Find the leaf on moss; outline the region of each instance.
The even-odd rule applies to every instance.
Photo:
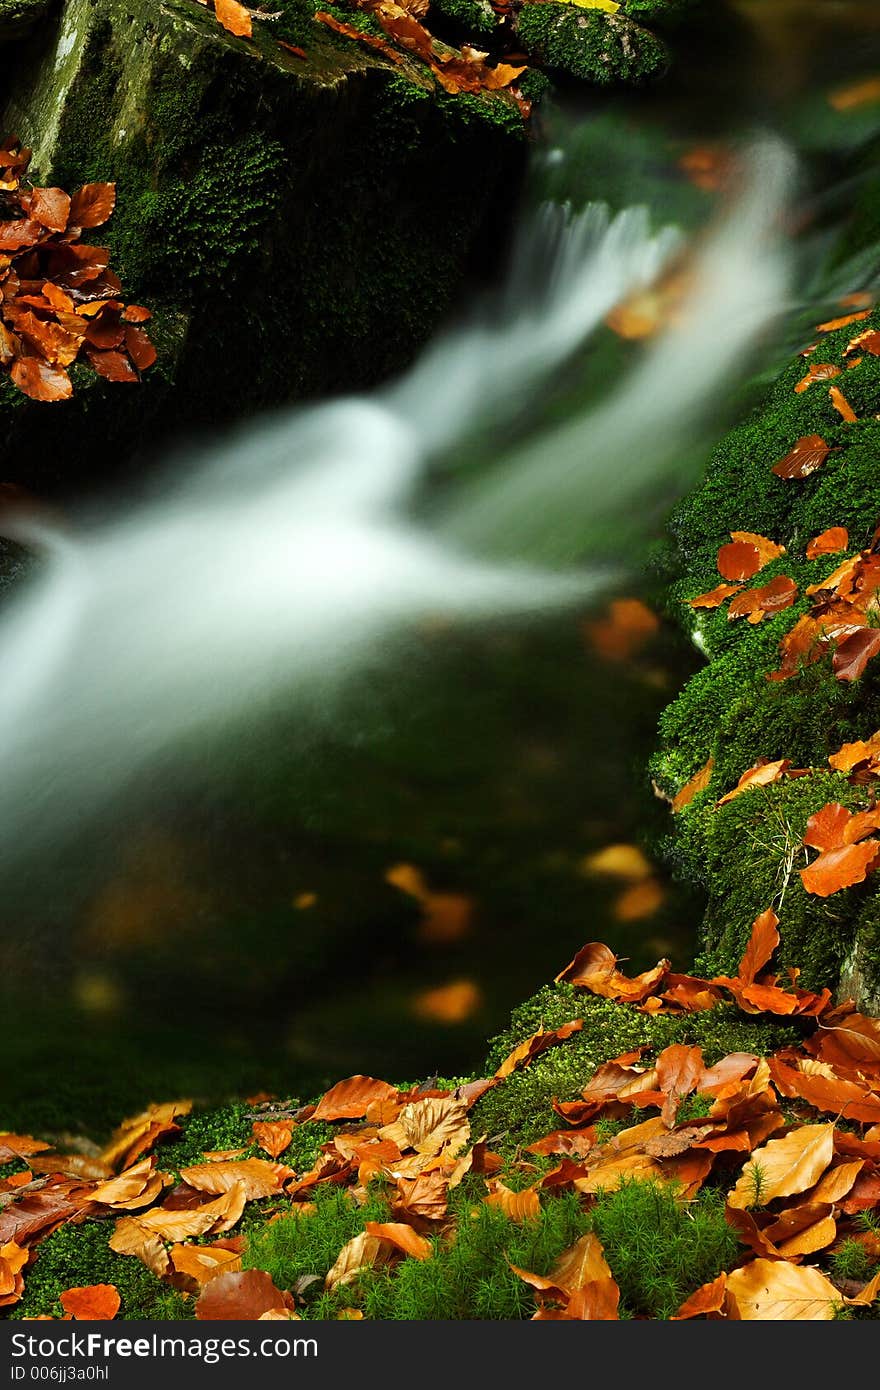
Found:
[[[819,469],[830,453],[830,447],[820,435],[810,435],[799,438],[787,455],[772,466],[771,472],[783,479],[803,479]]]
[[[810,541],[806,548],[806,559],[813,560],[823,555],[847,550],[849,541],[848,530],[844,527],[831,527],[822,532]]]

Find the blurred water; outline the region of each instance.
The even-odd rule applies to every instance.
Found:
[[[682,483],[681,445],[714,408],[715,394],[784,303],[788,277],[779,221],[791,189],[792,160],[780,143],[765,141],[745,153],[739,191],[691,261],[691,285],[673,325],[600,405],[497,455],[476,484],[454,488],[441,509],[416,523],[408,509],[428,468],[439,467],[479,429],[500,430],[625,296],[651,283],[682,245],[673,229],[652,233],[646,209],[544,207],[522,233],[505,291],[476,317],[439,341],[405,379],[371,399],[350,399],[276,416],[196,455],[177,457],[152,498],[80,520],[73,532],[52,532],[43,521],[18,518],[17,536],[43,553],[38,575],[3,611],[0,634],[0,855],[7,882],[19,847],[54,846],[125,788],[135,774],[187,738],[283,696],[291,709],[323,703],[359,673],[395,631],[435,615],[473,619],[542,612],[583,600],[609,579],[590,554],[622,512],[636,505],[648,528],[652,502]],[[547,555],[578,562],[563,570],[526,562]]]

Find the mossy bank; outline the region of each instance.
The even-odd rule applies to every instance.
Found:
[[[670,593],[670,608],[706,657],[706,663],[663,714],[653,773],[660,790],[673,795],[711,758],[712,779],[675,818],[667,849],[680,874],[704,886],[708,900],[702,938],[703,964],[712,971],[736,967],[754,917],[772,903],[781,918],[781,965],[802,967],[804,984],[853,991],[867,1005],[876,1000],[880,973],[880,907],[875,878],[824,899],[806,894],[798,872],[807,861],[802,841],[807,818],[830,801],[861,810],[873,802],[877,784],[853,785],[827,761],[845,743],[868,737],[880,728],[880,670],[871,662],[858,681],[835,679],[829,654],[780,681],[767,679],[781,665],[780,641],[816,600],[805,592],[870,544],[880,516],[880,359],[868,352],[848,370],[847,345],[858,332],[880,327],[880,313],[835,330],[815,333],[818,345],[810,357],[795,356],[751,415],[720,442],[701,483],[678,507],[671,520],[672,562],[678,575]],[[799,594],[793,606],[753,626],[744,619],[729,621],[727,606],[693,609],[688,602],[718,585],[717,553],[733,531],[758,532],[787,548],[751,582],[762,585],[781,573],[795,580]],[[832,449],[822,466],[806,478],[783,479],[771,471],[801,437],[820,435]],[[806,776],[748,790],[723,806],[716,805],[756,761],[782,759],[811,772]],[[796,392],[810,362],[833,364],[843,372],[834,382],[858,418],[843,420],[824,380]],[[847,527],[848,550],[810,560],[804,557],[808,542],[829,527]]]

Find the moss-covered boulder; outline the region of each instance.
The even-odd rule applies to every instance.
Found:
[[[708,661],[661,716],[661,747],[652,768],[659,787],[671,796],[712,759],[711,781],[676,816],[670,854],[682,875],[702,884],[709,898],[703,933],[703,965],[715,971],[736,968],[755,916],[772,903],[781,918],[781,965],[801,967],[806,985],[838,987],[873,1005],[880,989],[880,905],[876,876],[824,898],[806,892],[799,873],[808,860],[802,839],[808,817],[831,801],[859,811],[874,803],[878,785],[872,778],[836,770],[828,761],[844,744],[867,738],[880,728],[880,667],[873,661],[858,680],[839,680],[832,669],[832,647],[818,660],[806,662],[785,679],[769,678],[781,665],[780,641],[823,597],[815,591],[840,563],[870,547],[880,515],[880,357],[846,349],[858,333],[880,329],[880,312],[815,336],[818,344],[809,356],[795,355],[754,413],[720,443],[699,486],[678,507],[671,520],[673,561],[679,576],[671,592],[672,608]],[[798,585],[795,604],[753,626],[744,618],[731,621],[727,602],[713,608],[691,608],[690,601],[721,583],[716,556],[735,530],[762,534],[787,549],[744,588],[787,575]],[[832,449],[820,467],[805,478],[781,478],[771,471],[801,437],[820,435]],[[782,759],[808,774],[744,791],[722,806],[717,803],[757,761]],[[808,542],[831,526],[848,528],[845,551],[806,559]],[[834,365],[841,374],[796,391],[811,363]],[[843,419],[829,388],[841,389],[857,419]]]
[[[612,13],[599,9],[584,9],[570,3],[554,3],[550,0],[537,0],[522,6],[515,21],[516,34],[527,54],[546,68],[595,85],[634,85],[656,77],[664,72],[670,61],[666,44],[650,30],[635,22],[623,11]]]
[[[118,206],[106,233],[126,297],[150,305],[159,360],[141,386],[107,386],[83,369],[71,402],[33,407],[3,380],[0,405],[8,478],[71,472],[81,462],[93,471],[161,418],[165,429],[221,419],[278,401],[334,389],[361,388],[403,365],[443,314],[477,246],[497,244],[489,221],[514,205],[524,145],[522,117],[507,92],[452,96],[440,90],[427,68],[402,54],[400,64],[315,22],[309,0],[287,0],[279,20],[254,24],[254,40],[232,37],[197,0],[69,0],[17,49],[0,123],[34,148],[33,180],[73,188],[89,181],[114,180]]]

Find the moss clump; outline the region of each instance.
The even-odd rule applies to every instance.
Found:
[[[670,608],[709,660],[660,718],[661,745],[651,767],[656,783],[673,795],[710,757],[715,763],[711,783],[675,820],[667,848],[678,876],[699,883],[707,892],[702,968],[727,972],[735,968],[755,916],[773,903],[780,915],[782,944],[776,964],[801,967],[805,985],[835,987],[848,969],[865,998],[875,988],[880,952],[874,881],[822,899],[805,894],[797,870],[808,862],[801,842],[807,818],[831,800],[857,810],[868,805],[866,792],[829,770],[828,758],[845,743],[869,736],[880,727],[880,668],[873,662],[857,683],[835,680],[829,654],[782,682],[767,679],[780,666],[780,642],[814,601],[805,591],[825,579],[845,558],[843,552],[808,562],[804,552],[810,539],[833,525],[848,528],[850,556],[869,546],[880,515],[880,423],[880,360],[868,354],[851,369],[844,353],[851,339],[863,330],[880,328],[880,312],[823,336],[808,360],[798,355],[785,367],[761,404],[719,444],[698,487],[677,507],[670,521],[671,565],[679,577],[670,591]],[[799,587],[795,605],[754,628],[744,620],[729,622],[726,604],[714,610],[691,610],[687,601],[718,584],[717,552],[736,530],[756,532],[784,545],[787,550],[752,582],[762,585],[777,575],[789,575]],[[716,803],[756,761],[784,758],[797,767],[817,769],[810,776],[754,790],[715,810]],[[820,434],[833,449],[821,467],[807,479],[781,480],[771,470],[801,436]],[[801,393],[794,389],[806,372],[807,362],[836,364],[843,369],[835,382],[860,418],[847,424],[834,409],[826,383],[817,382]]]
[[[831,1255],[830,1264],[832,1273],[837,1280],[846,1280],[867,1281],[871,1276],[876,1262],[872,1262],[864,1244],[852,1237],[847,1237]]]
[[[136,1258],[117,1254],[108,1248],[108,1241],[113,1230],[112,1222],[87,1222],[81,1225],[65,1225],[40,1243],[35,1264],[27,1272],[23,1300],[10,1312],[12,1318],[25,1318],[43,1315],[63,1317],[59,1296],[69,1288],[101,1283],[113,1284],[119,1292],[121,1300],[120,1316],[129,1319],[148,1319],[165,1316],[156,1305],[161,1299],[167,1304],[167,1288]]]
[[[266,1157],[254,1142],[252,1132],[255,1115],[254,1107],[244,1102],[235,1102],[225,1106],[192,1113],[178,1121],[183,1132],[180,1137],[162,1146],[161,1159],[164,1168],[178,1169],[201,1162],[205,1152],[244,1149],[249,1156]],[[299,1173],[310,1170],[316,1161],[321,1147],[332,1135],[332,1128],[320,1121],[293,1126],[291,1143],[279,1160]]]
[[[585,1026],[559,1046],[549,1049],[487,1093],[473,1106],[472,1131],[496,1137],[502,1152],[507,1153],[535,1141],[560,1126],[561,1120],[552,1107],[553,1100],[567,1101],[578,1098],[598,1066],[616,1056],[644,1045],[653,1055],[672,1043],[699,1044],[709,1065],[732,1052],[752,1052],[762,1055],[799,1038],[798,1026],[748,1018],[731,1005],[684,1015],[645,1015],[628,1006],[575,991],[570,985],[546,986],[513,1012],[510,1028],[494,1040],[485,1068],[488,1075],[515,1046],[542,1026],[549,1030],[581,1017]]]
[[[487,0],[434,0],[431,9],[431,22],[436,30],[440,31],[435,19],[438,14],[448,21],[451,27],[451,32],[457,35],[487,37],[495,33],[499,24],[498,17]]]
[[[568,4],[530,3],[523,6],[516,20],[517,37],[529,55],[548,67],[595,85],[638,84],[660,75],[668,67],[669,56],[665,45],[653,34],[619,14],[583,10]]]
[[[636,1316],[663,1319],[671,1317],[694,1290],[734,1264],[738,1248],[736,1236],[724,1217],[724,1194],[706,1188],[688,1206],[679,1201],[673,1187],[638,1181],[624,1181],[614,1193],[599,1193],[592,1217],[592,1226],[602,1243],[611,1271],[621,1291],[621,1317]]]
[[[677,28],[691,11],[701,4],[703,0],[624,0],[625,13],[640,24],[646,23],[659,28]]]
[[[435,1236],[432,1255],[424,1261],[407,1259],[386,1270],[364,1273],[355,1285],[324,1295],[322,1280],[346,1242],[363,1230],[367,1220],[388,1220],[388,1206],[375,1191],[366,1205],[360,1208],[346,1193],[319,1191],[315,1214],[278,1219],[251,1237],[244,1265],[268,1270],[278,1287],[289,1287],[304,1276],[316,1276],[315,1284],[305,1289],[304,1317],[333,1318],[344,1308],[358,1305],[369,1318],[402,1320],[505,1319],[530,1317],[535,1307],[530,1289],[510,1270],[510,1264],[545,1274],[557,1256],[587,1230],[589,1223],[575,1194],[546,1200],[538,1220],[518,1226],[498,1210],[484,1205],[485,1189],[481,1181],[467,1181],[450,1193],[450,1214],[457,1226],[454,1242]]]

